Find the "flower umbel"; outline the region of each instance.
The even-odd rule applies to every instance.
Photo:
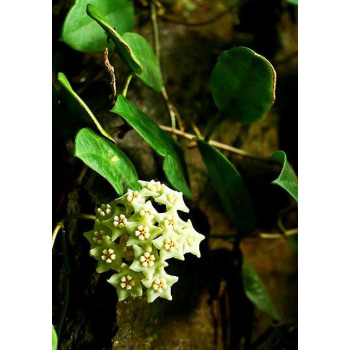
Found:
[[[190,212],[183,199],[183,194],[173,190],[157,181],[151,180],[150,182],[140,181],[141,190],[128,190],[126,194],[110,203],[103,204],[97,209],[94,229],[84,234],[89,241],[91,246],[90,254],[98,261],[97,272],[101,273],[110,270],[116,271],[108,281],[116,288],[119,300],[129,297],[141,297],[143,288],[146,288],[148,302],[152,302],[158,297],[171,300],[171,286],[178,281],[178,277],[169,275],[163,269],[168,266],[167,260],[172,258],[184,260],[184,254],[191,253],[200,257],[199,244],[205,237],[195,231],[190,220],[186,222],[179,217],[178,211]],[[165,205],[165,210],[159,212],[157,203]]]

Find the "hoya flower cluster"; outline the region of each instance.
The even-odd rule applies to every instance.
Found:
[[[168,265],[167,260],[174,258],[184,261],[184,254],[191,253],[200,258],[199,244],[204,239],[203,235],[195,231],[190,220],[185,222],[179,216],[177,211],[190,212],[183,200],[182,193],[174,191],[159,182],[151,181],[139,181],[142,189],[138,191],[129,190],[126,194],[108,204],[103,204],[97,209],[94,229],[84,234],[91,244],[90,254],[98,261],[97,272],[102,273],[111,269],[117,272],[111,276],[108,281],[116,288],[120,301],[130,296],[137,297],[141,296],[145,288],[148,302],[152,302],[159,297],[171,300],[171,286],[178,281],[178,277],[167,274],[164,268]],[[165,212],[160,212],[155,209],[156,203],[165,206]]]

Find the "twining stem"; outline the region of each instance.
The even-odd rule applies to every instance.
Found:
[[[54,245],[57,235],[58,234],[60,230],[64,231],[64,225],[71,220],[76,219],[94,220],[97,218],[93,215],[89,214],[72,214],[63,219],[58,222],[53,232],[52,237],[52,247],[53,249]]]
[[[160,59],[160,53],[159,36],[157,20],[156,5],[154,1],[152,0],[151,3],[151,18],[153,29],[153,33],[154,33],[153,37],[154,41],[154,46],[157,59],[159,65]]]
[[[167,93],[165,86],[164,81],[162,74],[161,69],[160,70],[161,76],[162,76],[163,84],[161,91],[162,96],[165,102],[170,116],[172,129],[176,129],[176,120],[180,129],[181,130],[185,130],[180,116],[177,110],[170,100]],[[160,49],[159,34],[157,19],[156,5],[154,0],[151,0],[151,19],[152,23],[153,31],[154,46],[158,64],[160,69]]]
[[[184,130],[184,126],[181,119],[179,114],[175,107],[169,99],[167,92],[164,85],[163,86],[161,92],[164,100],[166,104],[171,120],[172,130],[176,130],[176,120],[177,120],[180,130],[182,131]]]
[[[122,96],[125,97],[126,97],[127,91],[131,80],[133,76],[133,73],[130,73],[127,78],[124,86],[122,92]]]
[[[209,140],[209,144],[220,149],[226,150],[243,156],[261,160],[269,161],[269,158],[260,157],[252,154],[248,152],[235,147],[224,144],[213,140]],[[197,136],[177,129],[174,129],[170,127],[162,125],[159,125],[161,129],[162,129],[168,132],[181,136],[190,140],[192,140]]]
[[[193,122],[191,122],[191,126],[197,137],[202,139],[203,137],[200,131],[197,127]]]

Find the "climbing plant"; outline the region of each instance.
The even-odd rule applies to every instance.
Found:
[[[131,297],[137,298],[145,294],[148,302],[154,302],[158,297],[172,300],[171,287],[179,277],[170,275],[165,270],[173,258],[183,260],[188,252],[200,257],[200,248],[209,237],[209,232],[197,232],[191,221],[182,219],[178,211],[187,212],[192,195],[185,153],[176,136],[190,138],[197,147],[207,170],[207,175],[226,214],[237,232],[235,237],[227,236],[238,244],[244,238],[259,235],[257,215],[249,186],[235,164],[223,152],[228,150],[241,156],[262,159],[270,166],[279,169],[271,184],[276,185],[291,196],[291,201],[298,201],[298,184],[296,175],[283,150],[277,150],[267,159],[213,140],[211,132],[204,136],[186,133],[180,116],[168,98],[159,59],[159,47],[157,23],[157,2],[150,1],[150,17],[154,31],[154,44],[149,43],[146,38],[132,31],[135,22],[133,3],[128,0],[77,0],[66,16],[60,39],[74,50],[86,53],[103,53],[111,79],[112,91],[109,118],[120,118],[142,138],[161,158],[166,184],[153,179],[139,179],[138,172],[139,164],[133,162],[123,151],[111,130],[106,130],[104,123],[81,98],[63,71],[58,74],[59,91],[54,90],[55,108],[69,110],[71,118],[68,122],[75,125],[74,146],[74,155],[81,163],[107,180],[115,192],[113,202],[96,204],[96,213],[76,215],[73,219],[91,219],[95,223],[85,235],[90,245],[89,254],[97,261],[96,272],[109,274],[108,282],[115,287],[119,300]],[[210,75],[207,79],[217,111],[213,119],[216,127],[228,119],[237,123],[250,124],[265,118],[275,100],[277,79],[275,69],[267,59],[248,47],[234,46],[220,53]],[[169,126],[160,125],[134,105],[128,98],[128,90],[132,79],[138,79],[165,100],[169,113]],[[240,265],[244,290],[248,299],[256,306],[276,320],[281,318],[261,279],[245,257]],[[108,55],[112,51],[117,53],[126,72],[123,87],[118,91],[115,84],[114,68],[109,64]],[[53,245],[60,229],[65,236],[64,228],[71,218],[67,217],[58,222],[53,235]],[[277,234],[282,238],[294,233],[279,225],[281,232]],[[53,327],[53,348],[57,347],[56,331]],[[63,321],[56,326],[58,338]]]

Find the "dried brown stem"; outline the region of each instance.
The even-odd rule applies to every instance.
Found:
[[[112,93],[112,99],[114,105],[116,98],[117,94],[116,87],[116,79],[114,71],[114,67],[110,64],[108,54],[108,48],[105,48],[104,51],[104,63],[107,70],[109,74],[111,80],[110,85],[111,83]]]

